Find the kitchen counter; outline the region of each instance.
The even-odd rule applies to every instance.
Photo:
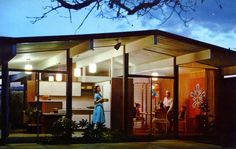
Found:
[[[42,113],[42,115],[49,116],[65,116],[67,114],[65,113],[55,113],[52,112],[48,113]]]

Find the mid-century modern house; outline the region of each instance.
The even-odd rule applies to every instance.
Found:
[[[1,101],[0,107],[1,111],[0,122],[1,140],[5,141],[12,138],[43,137],[50,137],[50,127],[54,121],[64,116],[78,122],[85,119],[92,124],[94,102],[93,97],[93,89],[94,85],[100,85],[103,97],[110,99],[103,103],[106,121],[106,127],[121,131],[130,136],[146,135],[161,136],[192,136],[210,132],[212,127],[217,128],[217,132],[223,137],[235,136],[235,127],[236,121],[235,110],[236,106],[235,97],[236,80],[233,76],[236,72],[236,52],[228,49],[158,30],[141,31],[61,36],[27,37],[18,38],[12,37],[0,37],[0,65],[1,71],[0,75]],[[166,91],[170,92],[173,103],[172,115],[169,114],[163,105],[163,100],[166,95]]]

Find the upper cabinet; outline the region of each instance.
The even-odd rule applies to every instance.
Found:
[[[66,82],[52,82],[44,81],[40,81],[39,88],[39,95],[43,95],[56,96],[66,96]],[[72,85],[72,96],[81,96],[81,83],[79,82],[73,82]]]

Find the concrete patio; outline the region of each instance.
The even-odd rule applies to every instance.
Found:
[[[192,141],[174,140],[156,140],[158,141],[148,142],[138,142],[118,143],[108,143],[88,144],[78,144],[58,145],[50,145],[31,143],[12,144],[8,144],[4,146],[0,146],[0,149],[62,149],[66,148],[77,149],[77,148],[82,149],[111,149],[109,148],[116,149],[121,149],[119,148],[126,149],[232,149],[235,147],[227,147],[210,144],[196,142]]]

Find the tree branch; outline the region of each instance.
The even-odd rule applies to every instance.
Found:
[[[189,12],[194,11],[198,4],[202,3],[206,0],[52,0],[50,2],[58,5],[50,6],[46,7],[45,12],[39,17],[26,17],[34,20],[30,23],[35,23],[40,20],[44,18],[53,11],[56,11],[61,8],[69,9],[69,18],[72,23],[72,19],[71,10],[75,10],[77,11],[88,8],[90,9],[84,18],[79,26],[76,30],[76,33],[81,27],[94,9],[96,6],[97,10],[97,15],[110,19],[127,19],[127,16],[136,14],[138,18],[144,16],[148,14],[153,18],[160,18],[159,20],[163,22],[159,24],[163,24],[171,18],[175,13],[181,21],[183,21],[186,26],[187,21],[188,23],[192,19],[184,15]],[[222,7],[220,0],[215,0],[217,4],[221,9]]]
[[[84,18],[83,20],[75,31],[75,33],[81,28],[83,24],[86,20],[90,14],[96,6],[98,4],[95,4],[87,14]]]
[[[152,2],[146,2],[138,3],[140,4],[136,6],[132,9],[131,9],[119,0],[113,0],[113,1],[112,3],[125,10],[128,12],[127,15],[132,15],[139,11],[140,10],[144,9],[151,8],[159,4],[160,2],[160,0],[155,0]]]
[[[62,8],[62,6],[52,7],[51,5],[51,8],[47,11],[43,13],[40,17],[26,17],[30,19],[35,19],[30,22],[33,24],[34,24],[40,20],[47,17],[47,15],[53,11],[55,11],[60,8]]]
[[[97,0],[86,0],[81,3],[77,2],[79,1],[74,2],[74,4],[71,4],[67,2],[64,0],[57,0],[57,2],[61,4],[61,6],[68,9],[79,10],[88,6],[93,3],[99,1]]]

